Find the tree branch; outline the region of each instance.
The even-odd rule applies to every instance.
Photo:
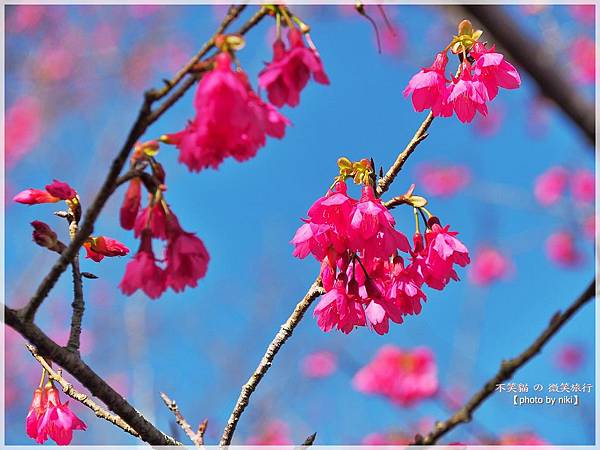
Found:
[[[66,269],[85,241],[92,233],[94,224],[107,201],[117,186],[118,178],[127,160],[132,148],[145,132],[148,127],[159,119],[196,81],[198,75],[190,76],[177,91],[153,112],[151,108],[154,102],[169,94],[184,76],[191,73],[193,66],[214,47],[214,37],[208,40],[202,48],[167,85],[158,91],[150,90],[145,93],[143,102],[136,119],[129,132],[125,141],[111,165],[108,173],[101,187],[86,213],[84,220],[75,237],[53,266],[41,283],[27,305],[17,312],[19,317],[28,322],[32,322],[38,309],[60,276]],[[231,7],[227,15],[217,30],[216,36],[224,31],[246,6],[240,5]],[[266,8],[262,8],[241,27],[239,33],[243,35],[261,21],[267,14]]]
[[[39,354],[34,346],[27,344],[26,346],[33,356],[47,372],[49,377],[55,381],[61,386],[64,393],[75,400],[81,403],[93,411],[96,415],[98,417],[108,421],[135,437],[140,438],[139,434],[122,419],[118,416],[111,414],[91,400],[86,394],[81,393],[73,388],[73,386],[64,379],[58,372],[54,371],[48,362],[41,356]]]
[[[316,298],[325,293],[319,276],[313,283],[303,299],[298,303],[290,316],[281,327],[273,340],[269,345],[258,366],[253,373],[247,383],[243,385],[240,395],[231,414],[220,441],[220,446],[226,446],[230,444],[238,422],[241,415],[247,406],[251,395],[254,391],[271,366],[275,356],[279,351],[285,342],[292,334],[294,329],[299,323],[307,310]]]
[[[385,175],[378,180],[376,191],[377,196],[379,197],[387,191],[402,168],[407,159],[411,155],[421,141],[422,142],[428,135],[426,133],[433,120],[433,115],[430,111],[425,119],[405,148],[398,156]]]
[[[576,312],[595,296],[595,280],[592,280],[583,293],[563,312],[557,312],[551,319],[549,324],[531,345],[515,358],[503,361],[497,374],[493,377],[476,393],[470,399],[466,404],[447,420],[436,423],[434,430],[424,437],[417,435],[414,443],[420,445],[428,445],[435,444],[440,438],[460,424],[470,421],[473,413],[482,403],[494,393],[497,385],[511,378],[513,374],[541,351],[544,346]]]
[[[71,265],[72,267],[74,294],[72,305],[72,313],[70,333],[66,348],[68,350],[79,354],[80,339],[82,323],[85,307],[82,277],[79,264],[79,254],[75,253]],[[68,215],[69,225],[69,233],[72,241],[77,233],[78,225],[77,220],[73,211],[70,211]]]
[[[275,356],[301,320],[307,310],[316,298],[325,293],[319,276],[313,283],[304,297],[296,306],[292,313],[269,345],[259,364],[248,381],[242,388],[240,395],[231,414],[220,441],[220,446],[225,446],[230,444],[238,422],[249,402],[250,397],[270,367]],[[377,188],[377,195],[379,196],[387,191],[409,157],[420,143],[427,137],[426,132],[433,120],[433,116],[430,112],[426,117],[413,137],[402,152],[398,156],[384,177],[380,179]]]
[[[12,309],[4,306],[6,324],[12,327],[30,342],[34,344],[39,354],[54,362],[66,370],[89,390],[93,396],[99,399],[104,403],[134,430],[138,433],[140,438],[152,445],[179,445],[177,441],[171,437],[164,434],[148,421],[118,393],[75,354],[60,346],[51,339],[34,323],[25,321]]]
[[[195,433],[192,429],[190,425],[185,419],[179,409],[175,401],[170,399],[166,394],[161,392],[160,394],[161,398],[170,411],[174,414],[177,423],[195,445],[197,447],[201,448],[203,444],[199,433]]]

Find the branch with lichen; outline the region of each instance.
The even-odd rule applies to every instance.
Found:
[[[448,419],[444,421],[436,423],[434,429],[424,437],[417,435],[413,444],[422,445],[431,445],[436,443],[440,438],[459,425],[470,421],[475,410],[495,392],[497,385],[511,378],[514,373],[539,353],[547,343],[575,314],[579,310],[595,296],[595,279],[590,282],[585,290],[565,311],[554,314],[548,325],[536,339],[520,354],[514,358],[502,361],[500,368],[496,375],[487,381],[484,386],[469,399],[462,408],[461,408]]]

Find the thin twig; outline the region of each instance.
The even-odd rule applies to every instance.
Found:
[[[292,334],[294,329],[299,323],[307,310],[316,298],[325,293],[321,281],[319,276],[313,283],[303,299],[298,303],[290,316],[282,326],[268,347],[259,364],[247,382],[243,386],[239,397],[227,423],[220,441],[220,446],[226,446],[230,444],[238,422],[240,417],[249,403],[250,397],[264,376],[271,366],[274,358],[285,342]]]
[[[199,425],[197,432],[198,440],[200,444],[200,445],[204,445],[204,437],[207,429],[208,423],[208,419],[204,419]]]
[[[74,255],[71,265],[72,267],[74,294],[72,305],[72,314],[69,338],[66,346],[67,350],[77,353],[79,353],[81,329],[85,307],[82,276],[80,271],[79,260],[79,253]],[[68,214],[69,228],[69,234],[72,240],[74,239],[78,228],[78,222],[73,211]]]
[[[298,303],[290,316],[280,329],[268,347],[262,359],[248,381],[242,388],[240,395],[231,414],[220,441],[221,446],[229,445],[240,417],[249,403],[250,397],[270,367],[275,356],[303,317],[306,311],[317,297],[325,293],[319,277],[311,286],[303,299]],[[406,161],[421,141],[427,137],[426,132],[433,119],[433,115],[429,113],[411,140],[397,158],[384,177],[378,181],[377,193],[379,196],[387,191]]]
[[[174,75],[172,79],[166,81],[163,88],[153,93],[154,100],[159,100],[168,94],[186,75],[190,73],[193,67],[214,47],[215,39],[218,35],[222,34],[227,28],[241,13],[246,7],[246,5],[232,5],[229,8],[223,20],[213,35],[189,61]]]
[[[398,156],[392,165],[383,177],[378,180],[376,192],[377,196],[379,197],[388,190],[390,186],[402,168],[407,159],[411,155],[421,141],[422,142],[427,136],[427,131],[433,120],[433,115],[430,111],[425,119],[405,148]]]
[[[161,398],[165,404],[174,415],[177,423],[196,446],[197,447],[202,447],[202,443],[199,439],[199,436],[194,432],[189,424],[183,416],[178,407],[175,401],[170,399],[166,394],[161,392],[160,394]]]
[[[46,360],[41,356],[33,345],[27,344],[26,346],[32,355],[46,371],[49,377],[60,385],[64,393],[75,400],[81,403],[93,411],[97,417],[101,418],[110,422],[135,437],[140,438],[139,434],[128,424],[120,417],[112,414],[94,402],[85,394],[78,391],[50,366]]]
[[[511,378],[513,374],[541,351],[544,346],[576,312],[595,296],[595,280],[592,280],[583,293],[562,313],[558,312],[551,319],[549,324],[531,345],[515,358],[503,361],[497,374],[486,382],[484,386],[467,401],[465,405],[447,420],[441,422],[437,422],[433,430],[425,437],[417,436],[414,444],[425,445],[435,444],[440,438],[460,424],[469,422],[475,410],[489,397],[495,392],[497,385]]]

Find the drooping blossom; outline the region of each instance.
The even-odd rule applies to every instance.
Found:
[[[337,368],[337,358],[335,354],[329,351],[323,350],[321,351],[316,351],[307,355],[303,358],[301,366],[303,374],[308,378],[324,378],[330,376]]]
[[[128,262],[124,276],[119,285],[120,288],[124,294],[131,295],[139,289],[141,290],[152,299],[158,298],[166,289],[166,278],[164,270],[158,266],[152,247],[152,239],[149,231],[144,231],[141,236],[140,246],[137,253],[133,259]]]
[[[58,390],[54,386],[50,385],[45,388],[45,401],[41,402],[44,409],[43,414],[38,418],[37,435],[34,439],[39,443],[43,443],[49,437],[59,445],[69,445],[72,440],[72,435],[74,430],[87,430],[86,424],[77,417],[71,410],[68,405],[69,402],[61,403]],[[36,400],[34,395],[34,402]]]
[[[167,214],[165,210],[165,206],[162,201],[155,201],[151,200],[151,204],[139,211],[134,224],[134,236],[139,237],[145,230],[149,230],[153,238],[163,239],[163,240],[167,238]]]
[[[420,71],[412,77],[403,93],[407,97],[412,94],[412,102],[416,111],[430,109],[433,116],[449,117],[454,113],[462,123],[472,122],[477,112],[486,117],[488,113],[487,103],[497,96],[499,88],[510,89],[519,88],[521,81],[518,72],[501,53],[496,52],[494,47],[487,49],[485,45],[477,41],[482,31],[474,30],[469,21],[463,21],[459,26],[459,33],[448,48],[452,48],[454,53],[463,54],[457,75],[446,75],[447,49],[437,54],[433,65]]]
[[[569,231],[558,231],[549,236],[546,242],[546,253],[549,259],[561,266],[566,267],[574,267],[580,262],[582,257],[576,246],[574,237]]]
[[[418,167],[417,174],[420,186],[422,186],[425,192],[434,196],[448,197],[456,193],[466,186],[470,181],[471,175],[469,170],[466,166],[460,165],[436,165],[426,164]]]
[[[423,68],[416,74],[411,79],[403,92],[404,97],[412,96],[412,103],[415,111],[420,112],[426,109],[431,109],[435,116],[447,116],[448,109],[445,102],[448,94],[447,90],[445,73],[448,60],[447,54],[441,52],[436,54],[435,60],[431,66],[427,68]],[[452,110],[449,108],[450,115]]]
[[[479,286],[487,286],[499,280],[506,278],[510,271],[512,266],[510,260],[498,249],[487,245],[481,247],[476,251],[468,273],[469,278],[472,283]]]
[[[561,370],[568,373],[573,373],[579,370],[583,364],[585,355],[584,350],[581,345],[573,344],[565,344],[554,353],[554,364]]]
[[[184,231],[181,227],[176,217],[171,213],[167,220],[167,237],[168,241],[165,254],[166,258],[165,281],[167,286],[172,288],[176,293],[184,290],[186,286],[193,287],[197,286],[198,279],[202,278],[206,275],[209,259],[209,255],[203,243],[195,234]]]
[[[13,201],[24,204],[30,205],[46,203],[55,203],[61,200],[44,190],[30,188],[20,192],[14,196]]]
[[[120,223],[123,228],[127,230],[133,229],[135,224],[137,215],[139,211],[141,202],[141,181],[138,177],[131,179],[120,209]]]
[[[426,297],[421,288],[426,283],[440,290],[452,279],[458,280],[458,276],[453,267],[457,264],[464,267],[469,261],[467,249],[447,227],[442,228],[436,218],[431,220],[432,228],[427,230],[427,246],[416,241],[414,250],[405,235],[397,230],[394,218],[376,195],[369,181],[362,189],[361,199],[357,200],[349,196],[345,182],[337,180],[331,189],[311,206],[304,224],[297,230],[291,242],[294,246],[294,256],[304,258],[310,254],[321,262],[321,280],[326,293],[322,296],[314,311],[318,326],[326,332],[336,329],[348,334],[356,327],[367,326],[379,334],[388,333],[390,322],[403,323],[403,316],[419,314]],[[412,258],[409,264],[400,256],[402,252]]]
[[[47,438],[46,436],[38,435],[38,427],[40,419],[44,413],[47,406],[47,399],[45,391],[41,388],[37,388],[34,392],[33,398],[26,418],[26,432],[29,437],[36,440],[40,444],[44,442]]]
[[[568,172],[564,167],[556,166],[549,169],[537,178],[535,182],[534,195],[539,203],[545,206],[551,205],[557,202],[563,194],[567,185],[569,176]]]
[[[207,167],[217,168],[226,157],[230,156],[242,161],[254,156],[261,147],[265,145],[267,136],[282,138],[289,121],[270,105],[262,101],[253,91],[244,73],[240,71],[233,71],[231,67],[231,56],[224,51],[215,56],[215,68],[203,76],[199,83],[194,100],[196,115],[195,119],[189,123],[183,131],[163,136],[163,141],[177,146],[180,152],[179,160],[188,166],[191,171],[198,171]]]
[[[248,445],[291,445],[292,441],[290,437],[290,431],[288,425],[284,422],[280,420],[273,420],[266,423],[262,428],[259,434],[249,437],[246,443]]]
[[[507,61],[503,55],[495,51],[493,46],[488,50],[483,43],[476,42],[470,52],[475,59],[473,67],[475,77],[482,82],[485,87],[488,99],[492,100],[497,96],[499,88],[510,89],[515,89],[519,87],[521,83],[520,77],[515,67]]]
[[[452,77],[453,81],[449,88],[449,92],[445,102],[451,106],[454,112],[460,121],[464,123],[471,122],[478,111],[482,116],[487,116],[487,109],[486,102],[492,99],[488,97],[487,87],[480,77],[471,75],[471,65],[465,62],[461,65],[462,69],[458,77]]]
[[[438,388],[437,368],[433,354],[430,349],[423,347],[418,347],[411,350],[405,350],[392,345],[384,345],[376,354],[372,361],[357,372],[352,381],[354,388],[363,393],[382,395],[394,403],[404,407],[408,407],[435,394]]]
[[[329,80],[324,71],[321,59],[315,49],[305,47],[301,31],[293,27],[288,33],[289,49],[280,38],[276,39],[273,44],[273,59],[259,74],[259,85],[267,91],[269,101],[278,108],[287,104],[292,107],[297,106],[300,99],[300,94],[311,77],[320,84],[329,84]]]
[[[105,257],[111,257],[124,256],[128,254],[129,250],[123,243],[111,238],[103,236],[96,237],[91,237],[84,243],[84,247],[87,253],[86,257],[96,262],[100,262]]]
[[[585,203],[593,203],[595,196],[595,177],[592,171],[585,169],[581,169],[574,172],[571,177],[571,193],[575,201]]]
[[[412,253],[412,264],[428,286],[435,289],[441,290],[452,280],[458,281],[459,279],[454,269],[454,264],[464,267],[470,263],[470,259],[468,250],[462,242],[456,238],[457,232],[449,231],[449,226],[441,227],[436,218],[430,219],[431,224],[431,228],[426,231],[425,238],[425,246],[422,242],[422,237],[417,233],[414,238],[415,247]]]

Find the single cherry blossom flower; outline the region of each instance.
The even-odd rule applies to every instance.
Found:
[[[139,289],[141,290],[152,299],[158,298],[166,289],[166,278],[163,269],[158,266],[152,248],[152,239],[151,235],[148,231],[144,231],[141,235],[141,240],[139,250],[133,259],[128,262],[124,276],[119,285],[120,288],[124,294],[131,295]]]
[[[330,376],[337,368],[337,359],[335,354],[329,351],[323,350],[311,353],[304,357],[301,365],[303,374],[309,378],[324,378]]]
[[[563,194],[566,188],[568,181],[568,172],[565,168],[558,166],[549,169],[537,178],[535,182],[534,195],[539,203],[545,206],[551,205],[557,202]]]
[[[573,267],[578,265],[581,261],[582,257],[575,244],[574,236],[569,231],[558,231],[549,236],[546,242],[546,252],[549,259],[561,266],[566,267]]]
[[[68,405],[69,402],[61,403],[58,390],[54,386],[50,385],[45,388],[47,405],[45,410],[38,422],[37,436],[36,441],[41,443],[45,441],[48,436],[52,439],[59,445],[69,445],[72,440],[72,435],[74,430],[87,430],[86,424],[77,417],[71,410]]]
[[[470,281],[474,284],[480,286],[487,286],[496,281],[506,278],[512,267],[510,260],[504,254],[494,247],[488,246],[481,246],[476,252],[468,273]]]
[[[384,345],[377,353],[371,362],[359,370],[353,379],[353,385],[359,392],[382,395],[388,398],[393,402],[401,406],[408,407],[424,399],[431,397],[436,393],[438,388],[437,369],[433,353],[428,348],[420,347],[410,350],[406,350],[390,345]]]

